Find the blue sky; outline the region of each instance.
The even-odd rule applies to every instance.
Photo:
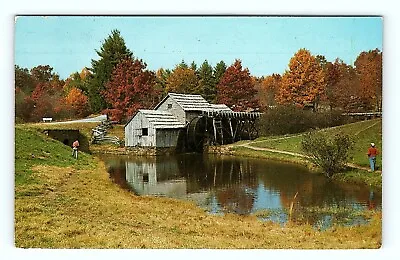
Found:
[[[125,40],[127,47],[133,52],[135,57],[143,59],[152,71],[160,68],[171,69],[183,59],[188,63],[195,61],[199,66],[206,58],[213,66],[222,59],[229,66],[236,59],[241,59],[243,66],[248,67],[252,75],[261,76],[284,72],[291,57],[301,48],[307,48],[313,55],[322,54],[331,62],[337,57],[352,65],[360,52],[377,48],[382,50],[383,26],[383,19],[379,17],[239,17],[232,16],[220,17],[202,17],[198,16],[188,17],[121,17],[59,16],[21,16],[16,19],[15,28],[15,64],[28,69],[41,64],[48,64],[64,79],[74,72],[79,71],[85,66],[91,67],[91,59],[99,59],[94,49],[100,49],[103,41],[113,29],[118,29]]]

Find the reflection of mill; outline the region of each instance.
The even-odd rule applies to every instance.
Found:
[[[168,179],[170,174],[178,171],[176,163],[167,163],[163,162],[163,166],[155,160],[144,163],[139,161],[125,161],[126,175],[126,179],[137,195],[154,195],[172,197],[183,197],[186,195],[187,187],[186,179],[178,178]]]

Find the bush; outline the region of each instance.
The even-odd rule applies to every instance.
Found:
[[[343,117],[340,112],[332,111],[334,112],[315,112],[308,110],[304,110],[294,106],[279,106],[275,108],[267,110],[261,117],[258,123],[261,135],[267,136],[272,135],[279,135],[300,133],[315,129],[330,127],[345,124],[347,119],[348,118]]]
[[[351,140],[350,136],[340,133],[335,135],[330,135],[326,133],[320,132],[311,132],[306,134],[303,138],[301,145],[302,150],[309,156],[308,159],[313,163],[318,166],[322,168],[327,177],[330,177],[346,168],[346,164],[349,158],[349,152],[353,145],[353,141]]]

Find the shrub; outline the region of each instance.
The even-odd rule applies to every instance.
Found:
[[[324,172],[329,179],[333,174],[337,173],[346,168],[346,164],[349,158],[349,152],[353,145],[353,141],[351,140],[350,136],[343,134],[339,133],[335,135],[331,135],[327,133],[319,132],[311,132],[306,134],[303,138],[301,145],[302,150],[309,156],[308,159],[317,166],[321,167]]]

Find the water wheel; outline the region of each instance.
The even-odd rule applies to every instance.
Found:
[[[203,151],[204,141],[208,138],[207,119],[206,117],[197,117],[191,120],[187,127],[187,143],[190,150],[198,151],[199,152]]]

